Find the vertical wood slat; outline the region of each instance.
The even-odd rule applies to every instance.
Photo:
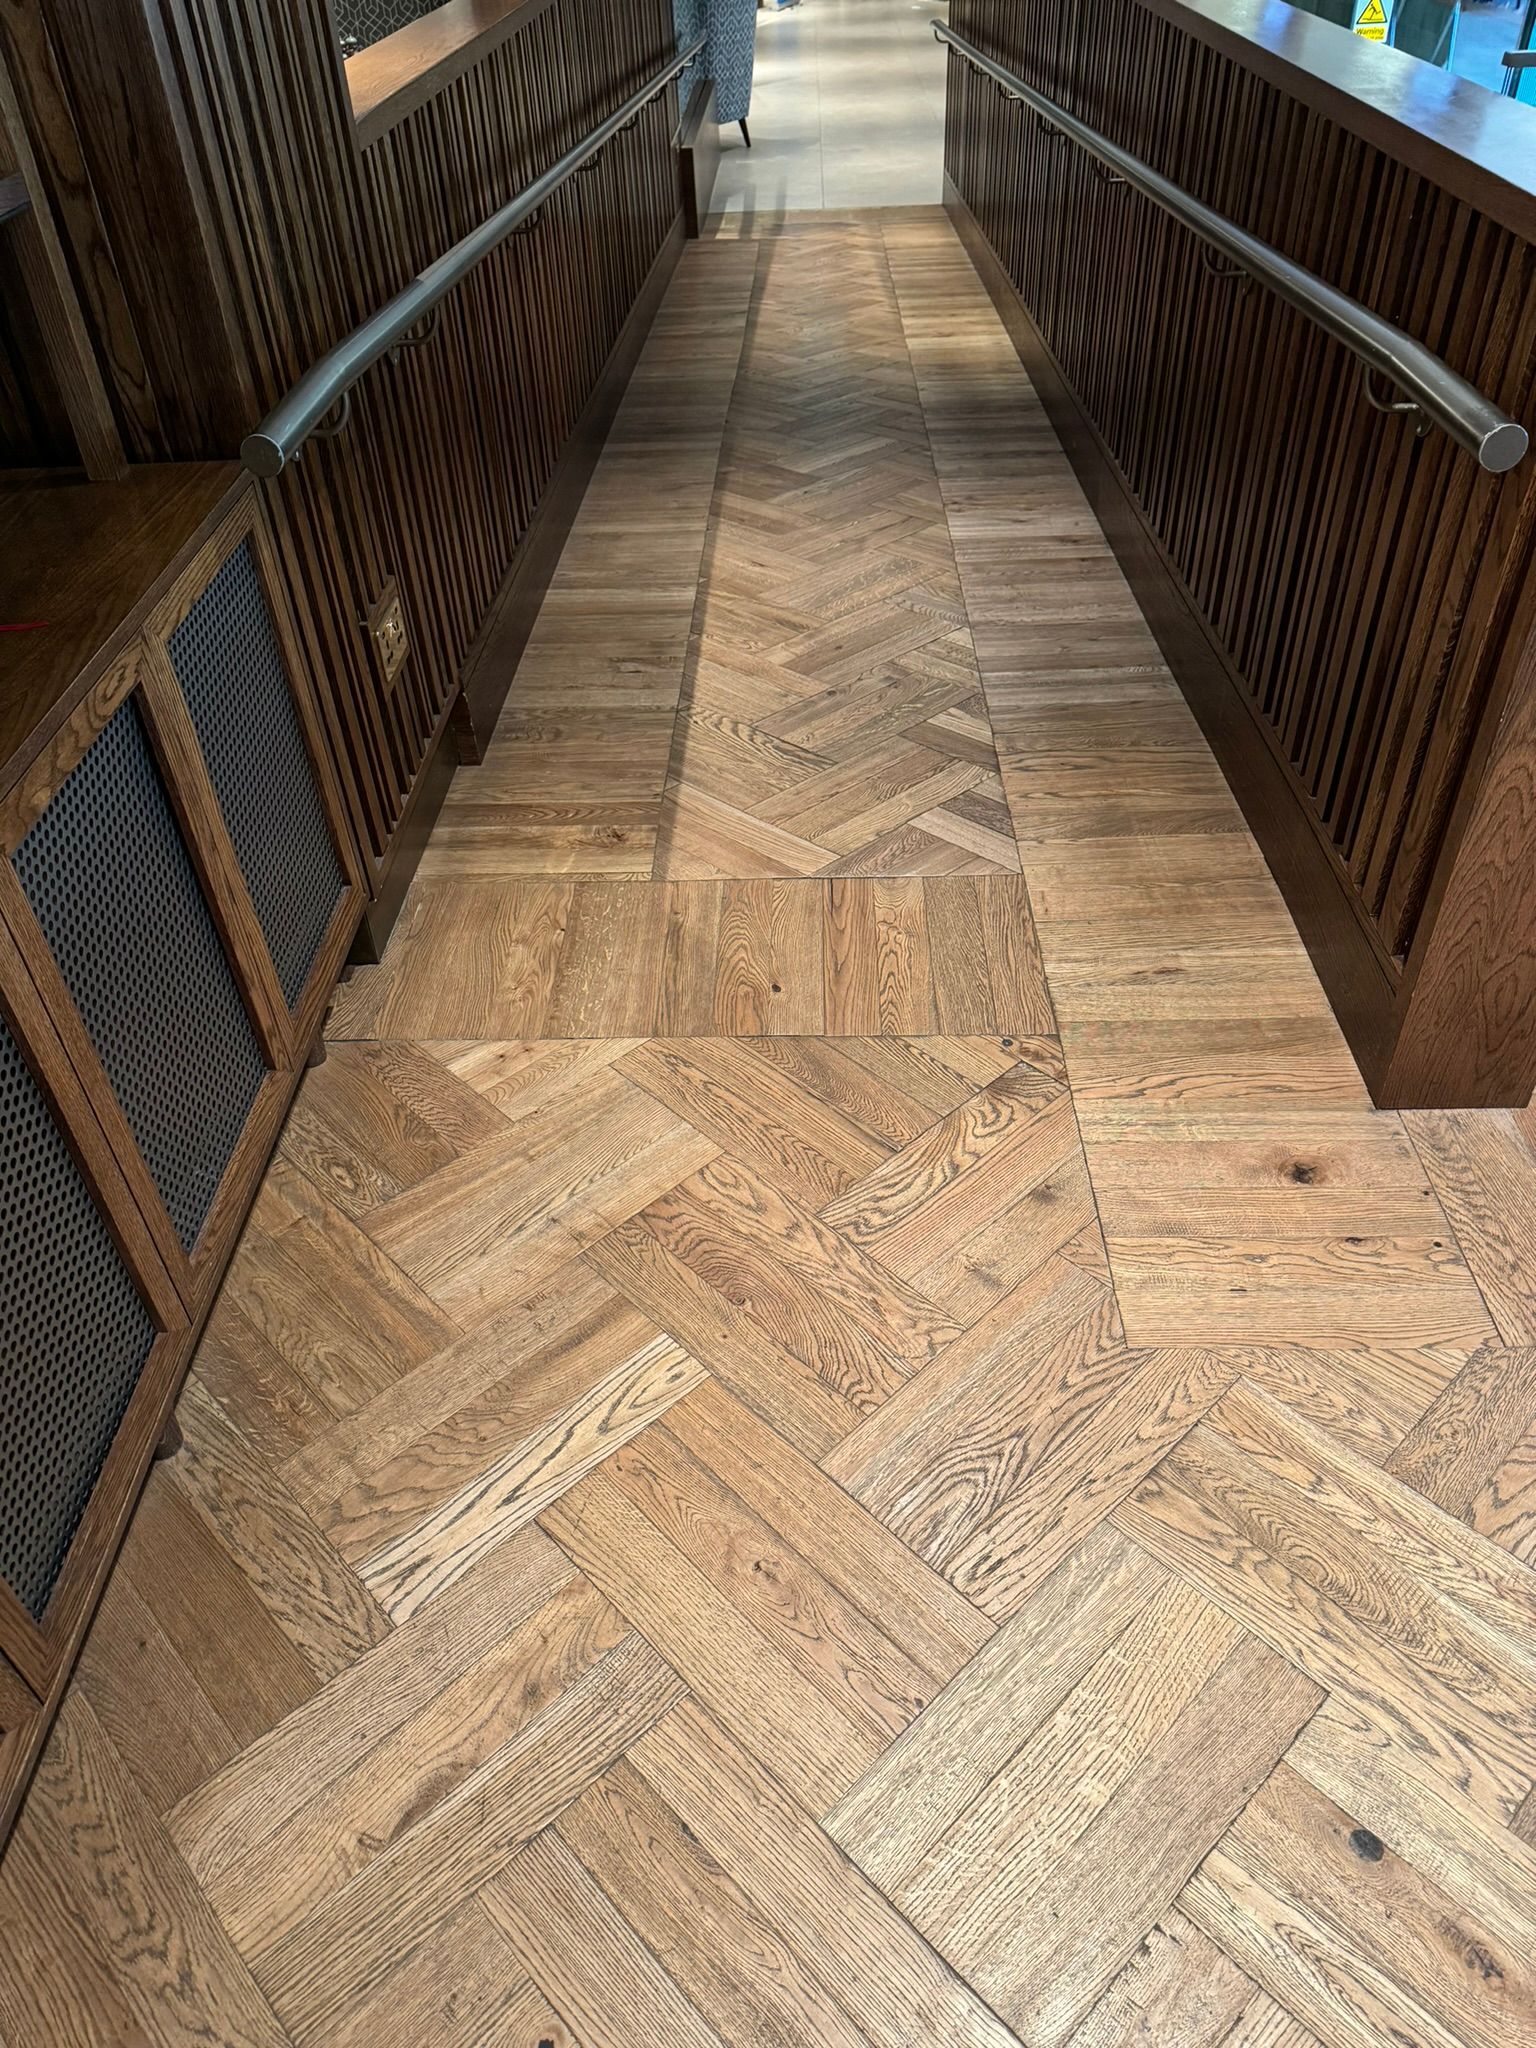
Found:
[[[136,460],[225,455],[312,362],[623,103],[676,49],[670,0],[532,0],[512,25],[489,32],[466,66],[395,120],[373,113],[364,143],[354,120],[329,0],[125,0],[103,15],[79,0],[0,0],[0,37],[25,16],[66,81],[49,157],[52,189],[68,194],[75,148],[90,178],[110,180],[100,219],[80,212],[71,258],[94,269],[92,333]],[[641,291],[676,227],[675,92],[668,92],[546,207],[538,228],[496,250],[448,301],[432,341],[376,366],[356,389],[348,432],[310,447],[268,493],[297,607],[315,635],[313,655],[352,802],[354,831],[376,888],[453,703],[466,655],[484,625]],[[399,588],[413,651],[393,686],[379,676],[363,622],[391,578]],[[166,196],[131,176],[109,177],[143,133]],[[108,302],[127,306],[128,337],[144,344],[140,361],[104,325]],[[143,82],[130,108],[115,86],[119,76]],[[213,337],[190,352],[177,335]]]
[[[116,480],[126,469],[124,450],[36,162],[4,49],[0,46],[0,178],[19,178],[29,204],[9,228],[16,245],[18,270],[85,473],[94,480]]]
[[[1470,757],[1513,592],[1531,567],[1533,491],[1526,474],[1494,479],[1438,433],[1416,441],[1409,428],[1368,408],[1349,352],[1269,293],[1223,285],[1203,273],[1193,239],[1129,187],[1104,187],[1081,154],[1052,143],[1032,117],[951,54],[946,168],[1252,702],[1340,882],[1355,894],[1389,978],[1408,962]],[[1135,0],[1071,9],[1060,0],[953,0],[955,30],[1205,201],[1420,338],[1517,418],[1529,413],[1535,369],[1536,253],[1516,235]]]

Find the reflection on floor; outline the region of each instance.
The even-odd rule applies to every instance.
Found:
[[[835,216],[689,251],[485,765],[464,774],[389,956],[344,987],[181,1404],[187,1449],[155,1474],[0,1880],[0,2033],[12,2044],[219,2042],[245,2048],[913,2048],[927,2042],[991,2048],[1505,2048],[1536,2033],[1536,1162],[1522,1118],[1373,1112],[1275,892],[979,286],[942,215]]]
[[[733,128],[722,130],[723,159],[712,202],[716,210],[762,220],[786,211],[932,204],[941,198],[946,62],[929,24],[946,10],[933,0],[803,0],[794,8],[759,10],[750,151]]]

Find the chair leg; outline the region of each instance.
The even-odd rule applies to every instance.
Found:
[[[751,139],[746,119],[742,119],[739,124],[744,144],[749,150],[751,147]]]

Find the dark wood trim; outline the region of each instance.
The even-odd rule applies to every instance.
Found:
[[[513,682],[515,671],[686,237],[680,213],[634,304],[589,401],[563,447],[550,482],[519,545],[517,559],[465,661],[460,693],[449,707],[410,794],[358,925],[352,957],[365,964],[381,958],[444,800],[456,762],[480,760]]]
[[[652,265],[592,393],[571,432],[519,548],[517,559],[466,658],[453,724],[461,761],[480,760],[506,699],[536,616],[686,238],[680,212]]]
[[[8,923],[0,914],[0,1007],[39,1085],[55,1113],[62,1133],[98,1205],[121,1256],[140,1284],[156,1321],[170,1328],[178,1318],[181,1300],[127,1179],[122,1160],[103,1129],[62,1036]]]
[[[963,198],[946,175],[945,204],[1037,391],[1152,630],[1275,876],[1366,1077],[1381,1070],[1390,1042],[1384,1021],[1396,996],[1397,976],[1364,919],[1335,857],[1296,798],[1287,767],[1278,757],[1271,733],[1252,712],[1251,702],[1144,516],[1115,460],[1085,413]]]
[[[0,1842],[8,1830],[47,1725],[42,1703],[4,1658],[0,1655]]]
[[[152,636],[144,646],[138,697],[146,726],[180,826],[232,970],[245,998],[252,1025],[269,1066],[282,1067],[291,1064],[292,1052],[286,1006],[264,934],[225,824],[192,721],[174,676],[164,643]]]
[[[4,48],[0,45],[0,173],[19,180],[27,204],[12,215],[20,268],[58,393],[68,417],[84,471],[94,481],[116,481],[125,474],[127,466],[123,446],[33,152]]]
[[[247,484],[234,463],[135,466],[119,485],[92,485],[75,473],[11,472],[0,484],[0,621],[37,620],[42,630],[6,637],[6,687],[0,694],[0,797],[9,792],[60,734],[109,669],[140,636],[144,615],[176,580],[189,553],[205,544]]]
[[[139,687],[143,648],[137,641],[107,666],[87,693],[76,702],[66,719],[55,723],[45,751],[27,751],[14,779],[0,798],[0,854],[10,858],[84,754],[123,704]]]
[[[341,63],[359,147],[365,150],[538,16],[554,0],[447,0],[444,4]]]
[[[715,83],[706,77],[696,83],[681,122],[678,139],[678,161],[681,197],[686,231],[689,238],[698,238],[708,217],[721,157],[719,127],[715,115]]]
[[[135,1209],[148,1228],[159,1257],[183,1301],[194,1294],[190,1263],[119,1101],[38,921],[8,858],[0,862],[0,916],[50,1017],[51,1023],[103,1130]]]
[[[1390,46],[1366,43],[1349,30],[1274,0],[1137,0],[1139,4],[1370,143],[1529,240],[1536,240],[1536,149],[1532,143],[1530,109]]]
[[[1480,772],[1471,778],[1404,981],[1398,1039],[1375,1094],[1383,1106],[1497,1107],[1525,1101],[1536,1056],[1536,879],[1530,866],[1530,848],[1536,836],[1536,635],[1535,630],[1526,636],[1503,717],[1497,723]]]
[[[379,961],[396,922],[452,781],[456,759],[448,728],[453,705],[444,714],[438,734],[412,786],[386,855],[377,872],[371,896],[366,900],[354,935],[349,959],[367,965]]]

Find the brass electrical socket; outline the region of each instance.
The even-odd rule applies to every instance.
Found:
[[[365,624],[384,683],[392,689],[411,650],[400,592],[395,579],[391,578],[385,585],[378,600],[368,614]]]

